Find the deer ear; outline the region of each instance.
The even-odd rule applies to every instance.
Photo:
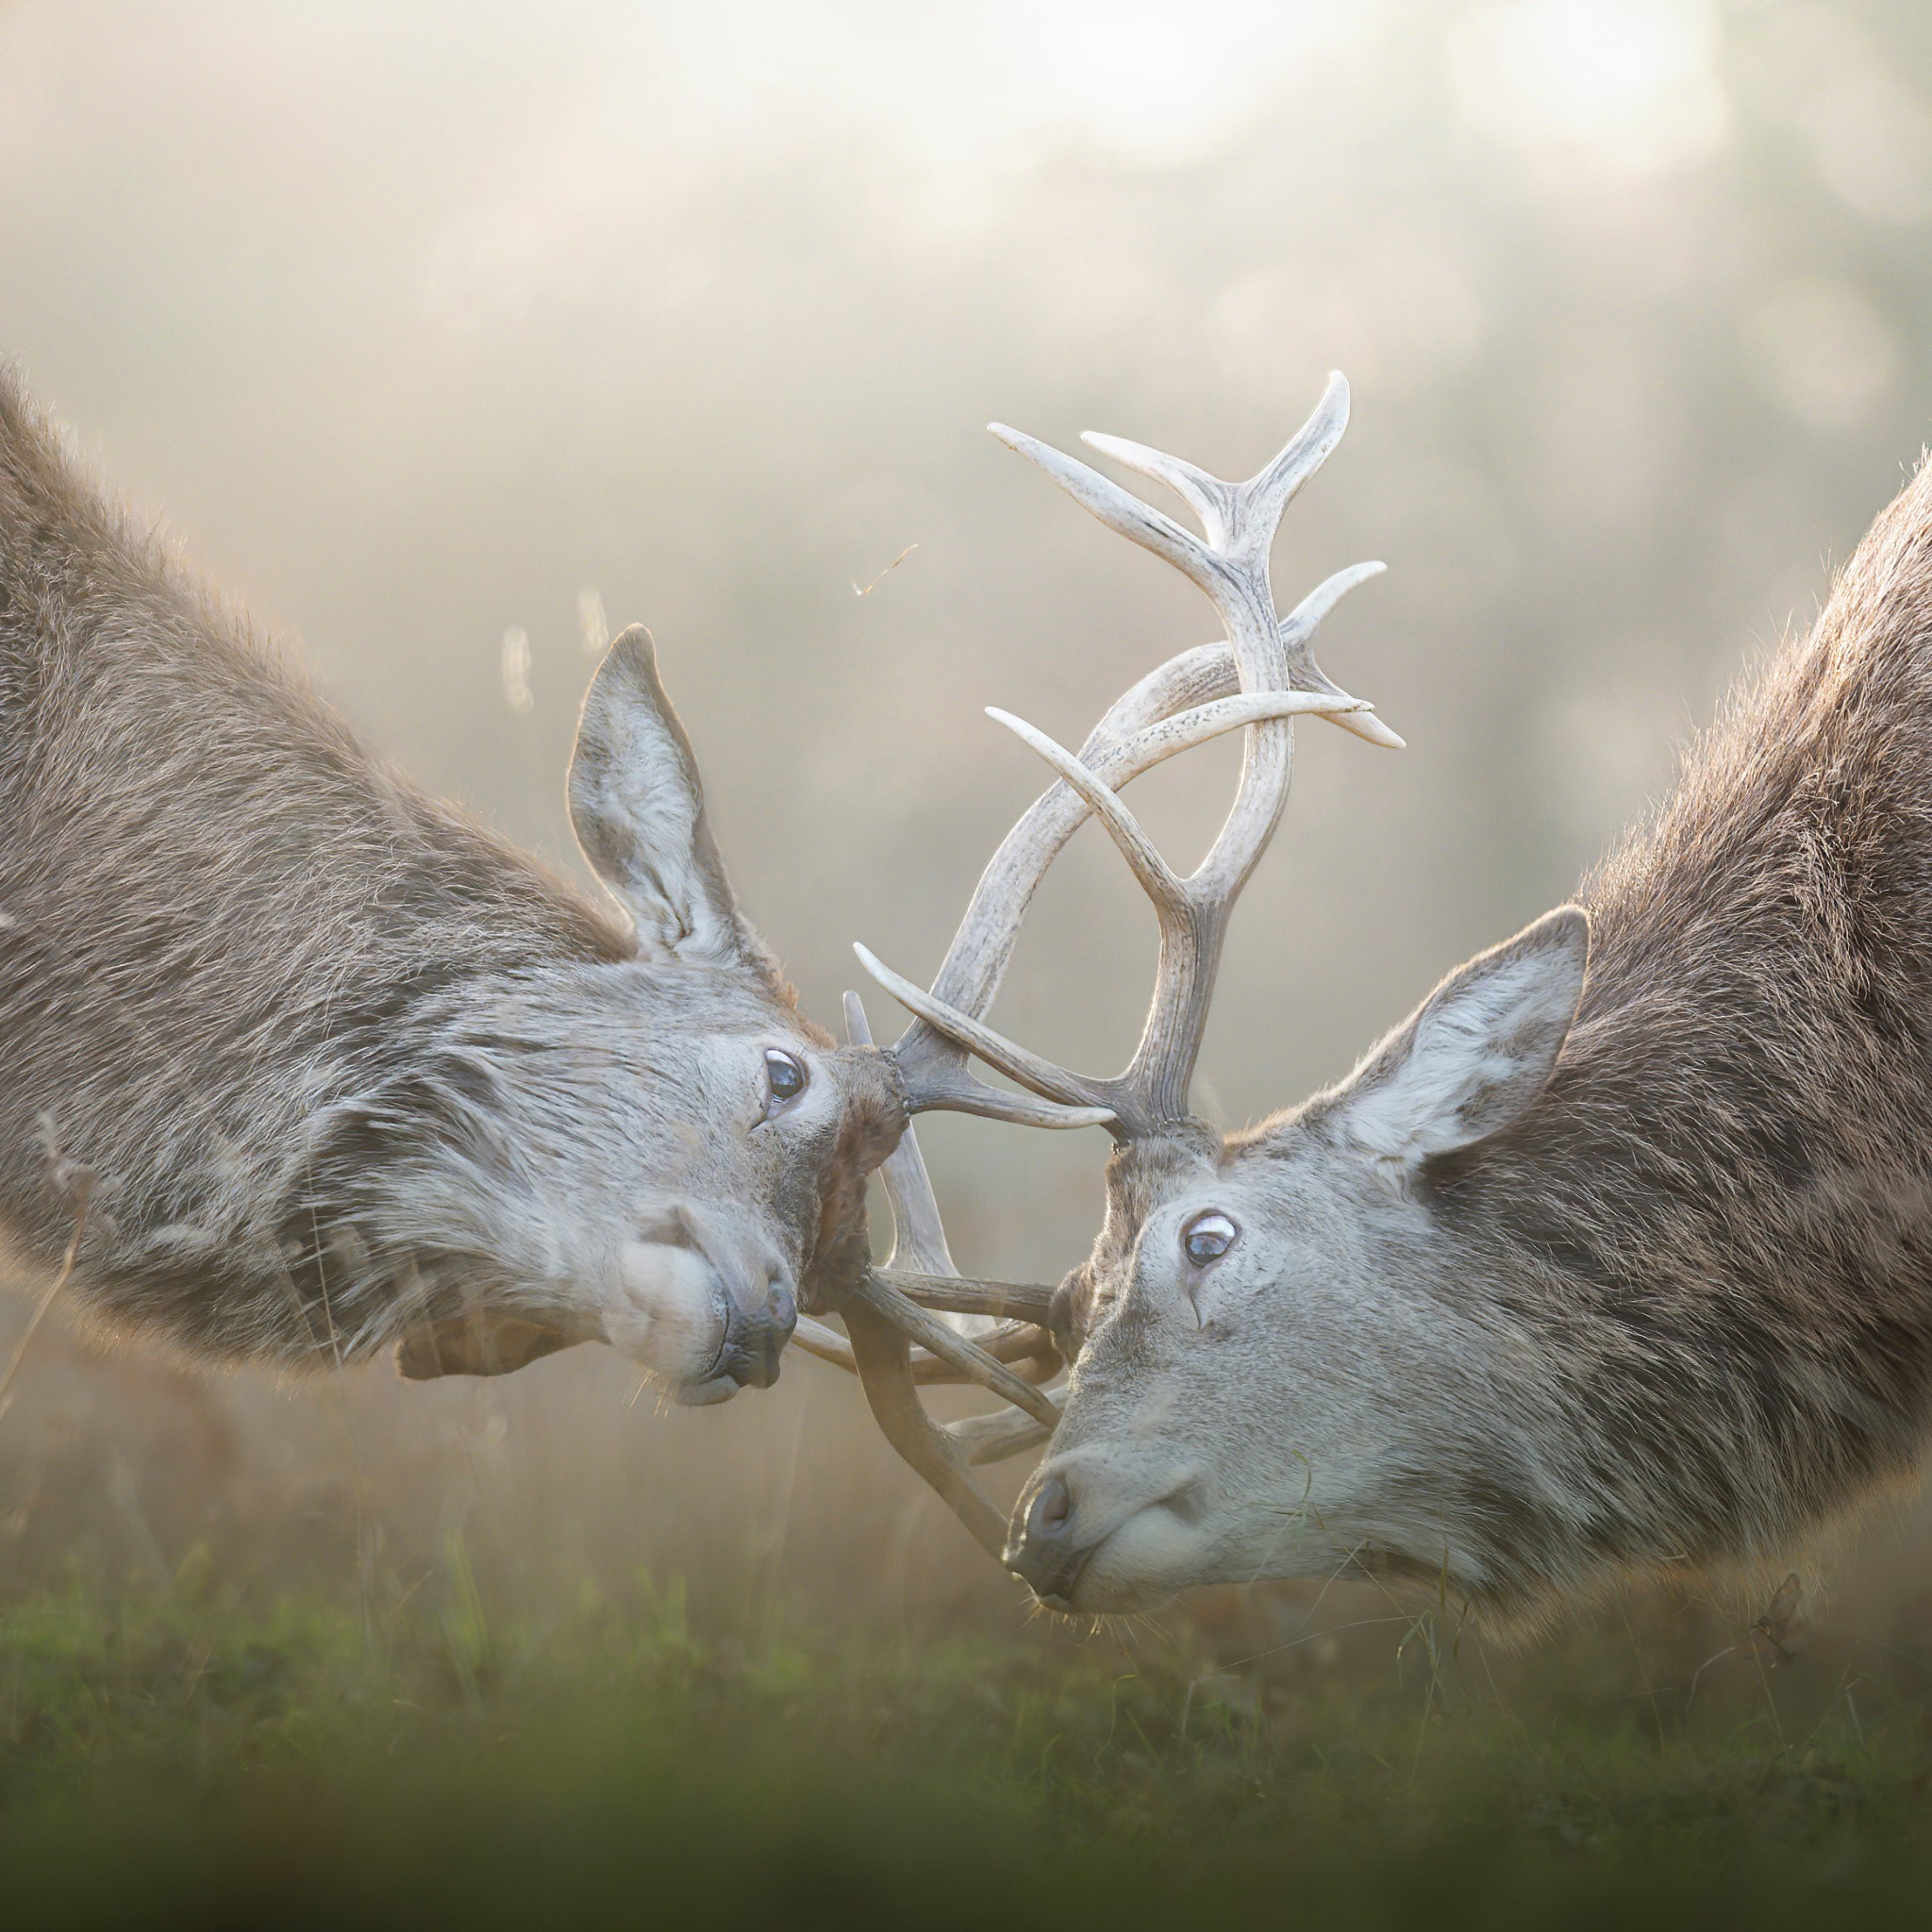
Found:
[[[614,641],[588,691],[567,783],[571,817],[581,849],[599,876],[632,916],[641,946],[698,964],[771,966],[768,955],[738,907],[705,812],[702,786],[690,741],[659,680],[652,639],[643,625],[632,625]]]
[[[1549,913],[1510,940],[1476,957],[1445,979],[1415,1014],[1374,1050],[1333,1097],[1331,1118],[1340,1133],[1379,1161],[1407,1173],[1430,1157],[1471,1145],[1514,1122],[1546,1087],[1573,1022],[1584,982],[1589,939],[1588,916],[1572,905]]]

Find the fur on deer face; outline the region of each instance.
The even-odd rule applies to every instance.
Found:
[[[1370,1572],[1442,1581],[1463,1599],[1495,1595],[1516,1581],[1521,1524],[1552,1487],[1528,1441],[1498,1438],[1496,1416],[1541,1406],[1508,1324],[1458,1276],[1470,1257],[1443,1242],[1425,1191],[1428,1166],[1513,1125],[1537,1101],[1557,1058],[1583,987],[1588,921],[1569,907],[1460,969],[1336,1088],[1232,1140],[1192,1119],[1127,1143],[1109,1165],[1107,1221],[1092,1256],[1069,1282],[1070,1318],[1085,1338],[1053,1449],[1016,1509],[1010,1560],[1042,1600],[1060,1609],[1143,1609],[1193,1584]]]

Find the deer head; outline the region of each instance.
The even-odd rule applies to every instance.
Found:
[[[635,958],[567,966],[461,991],[428,1053],[414,1054],[402,1079],[339,1110],[315,1168],[324,1192],[339,1198],[375,1134],[394,1148],[429,1111],[436,1170],[396,1210],[397,1159],[365,1163],[388,1197],[361,1221],[404,1247],[430,1313],[404,1335],[397,1360],[405,1375],[502,1373],[579,1341],[601,1340],[642,1365],[682,1403],[711,1403],[774,1380],[802,1310],[840,1308],[864,1348],[866,1311],[846,1306],[868,1286],[865,1183],[897,1141],[909,1111],[958,1098],[1001,1119],[1073,1127],[1106,1118],[1105,1109],[1071,1108],[930,1074],[860,1035],[842,1049],[800,1013],[775,962],[738,906],[708,823],[692,747],[659,679],[649,633],[636,625],[613,642],[586,699],[568,785],[572,821],[585,856],[634,926]]]
[[[1445,1167],[1514,1124],[1543,1090],[1568,1033],[1584,980],[1588,922],[1569,906],[1457,970],[1338,1086],[1250,1132],[1229,1138],[1194,1120],[1124,1144],[1109,1166],[1106,1220],[1091,1258],[1069,1279],[1070,1321],[1084,1339],[1063,1423],[1015,1509],[1006,1557],[1045,1604],[1068,1610],[1140,1610],[1195,1584],[1357,1573],[1428,1581],[1473,1604],[1516,1605],[1543,1588],[1538,1498],[1549,1489],[1534,1426],[1498,1433],[1500,1414],[1564,1432],[1557,1396],[1532,1365],[1502,1302],[1470,1293],[1483,1258],[1443,1234],[1432,1191]]]
[[[600,1339],[647,1368],[684,1403],[709,1403],[774,1380],[801,1303],[863,1262],[865,1178],[896,1141],[905,1118],[891,1063],[871,1048],[841,1048],[800,1013],[777,965],[739,908],[708,820],[692,747],[659,679],[650,635],[635,625],[612,643],[584,704],[569,782],[570,816],[585,856],[635,927],[635,958],[568,970],[568,982],[491,988],[489,1012],[463,1016],[469,1037],[449,1042],[448,1098],[459,1113],[464,1088],[490,1090],[475,1116],[495,1146],[476,1163],[494,1177],[498,1223],[522,1193],[533,1204],[525,1240],[532,1263],[511,1272],[561,1283],[557,1295],[475,1293],[407,1333],[397,1357],[406,1375],[502,1372],[580,1340]],[[516,1185],[549,1148],[563,1155],[534,1188]]]

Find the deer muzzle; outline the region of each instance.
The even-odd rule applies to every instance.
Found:
[[[1044,1607],[1060,1610],[1073,1609],[1073,1591],[1093,1546],[1079,1542],[1075,1530],[1076,1512],[1073,1493],[1064,1479],[1051,1474],[1038,1484],[1023,1510],[1016,1510],[1014,1527],[1001,1558],[1008,1569],[1023,1579]]]
[[[1152,1607],[1171,1597],[1194,1566],[1210,1533],[1208,1488],[1193,1466],[1158,1455],[1112,1455],[1092,1444],[1051,1459],[1037,1472],[1016,1505],[1002,1559],[1047,1608],[1079,1612],[1128,1612]]]
[[[754,1225],[684,1203],[675,1203],[650,1215],[622,1256],[617,1294],[606,1316],[606,1337],[615,1348],[650,1367],[672,1383],[678,1403],[698,1406],[727,1400],[741,1387],[768,1387],[777,1379],[782,1351],[796,1325],[797,1306],[791,1270],[771,1241]]]

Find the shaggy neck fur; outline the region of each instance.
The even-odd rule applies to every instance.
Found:
[[[1605,1566],[1772,1552],[1914,1463],[1932,1407],[1932,469],[1923,469],[1861,545],[1807,644],[1781,657],[1693,753],[1678,790],[1656,821],[1601,867],[1580,894],[1592,918],[1589,977],[1578,1018],[1548,1091],[1509,1131],[1424,1169],[1429,1205],[1463,1249],[1444,1294],[1469,1297],[1519,1339],[1523,1404],[1559,1414],[1535,1436],[1561,1455],[1500,1486],[1476,1477],[1457,1514],[1491,1558],[1501,1594],[1579,1581]]]
[[[396,1065],[435,1060],[467,997],[491,981],[611,974],[635,948],[578,894],[457,811],[427,799],[373,758],[246,626],[90,485],[58,438],[0,370],[0,1028],[8,1076],[0,1085],[0,1220],[23,1267],[52,1267],[73,1233],[73,1207],[47,1180],[48,1142],[97,1172],[75,1285],[98,1310],[205,1353],[303,1356],[382,1339],[357,1270],[340,1321],[320,1306],[316,1241],[302,1231],[341,1222],[319,1178],[332,1171],[325,1124],[357,1095],[394,1090]]]

